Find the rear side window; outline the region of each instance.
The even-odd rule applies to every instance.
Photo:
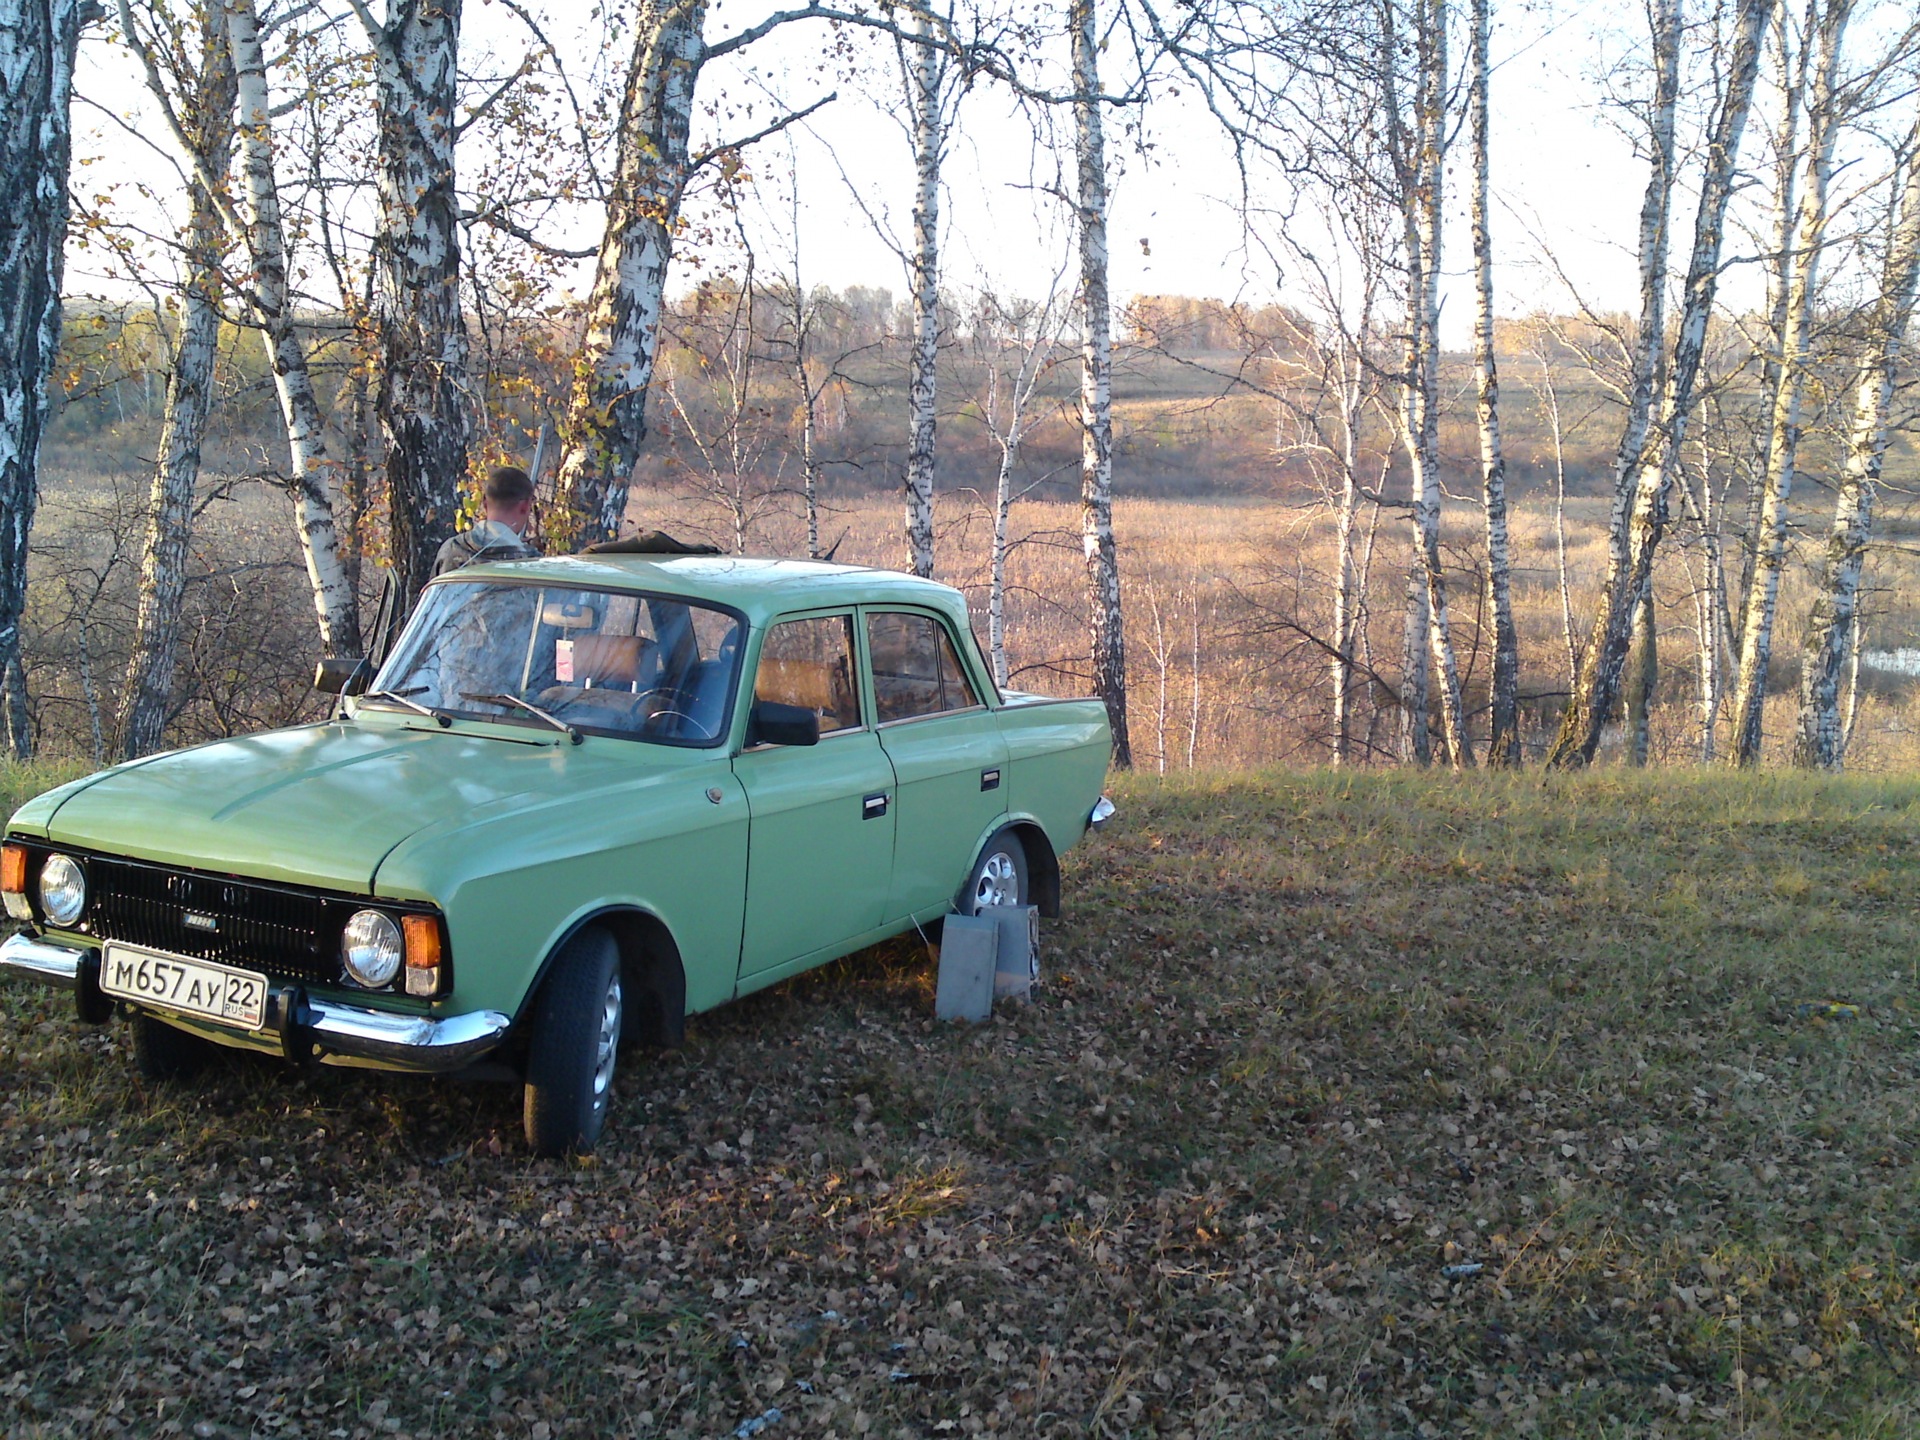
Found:
[[[852,616],[843,615],[781,622],[770,630],[763,644],[753,698],[811,709],[819,715],[821,735],[857,728],[862,724],[854,676]]]
[[[869,648],[872,661],[877,719],[883,723],[967,708],[980,703],[963,671],[951,639],[944,626],[930,616],[882,611],[867,616]]]

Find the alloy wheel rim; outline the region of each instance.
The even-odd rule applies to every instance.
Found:
[[[995,851],[984,860],[975,895],[976,909],[1005,905],[1017,905],[1019,901],[1018,873],[1011,856],[1004,851]]]
[[[603,1000],[593,1081],[593,1102],[596,1109],[605,1106],[616,1064],[623,995],[617,972],[611,979]]]

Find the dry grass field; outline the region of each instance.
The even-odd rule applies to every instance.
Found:
[[[1293,627],[1330,635],[1333,521],[1318,499],[1216,496],[1203,499],[1123,498],[1114,507],[1125,597],[1133,745],[1142,769],[1325,763],[1332,682],[1322,651]],[[1029,499],[1012,512],[1008,648],[1017,687],[1085,691],[1085,584],[1077,503]],[[1543,754],[1570,683],[1552,497],[1535,494],[1517,501],[1514,517],[1516,618],[1521,638],[1523,725],[1531,754]],[[1700,746],[1696,593],[1704,573],[1696,542],[1684,534],[1669,542],[1658,578],[1661,669],[1652,747],[1655,761],[1687,762]],[[1800,639],[1812,598],[1808,565],[1823,527],[1824,492],[1809,487],[1795,515],[1797,554],[1783,581],[1766,729],[1769,759],[1785,761],[1796,713]],[[1443,536],[1451,559],[1456,642],[1476,735],[1482,737],[1490,636],[1482,636],[1480,514],[1478,504],[1455,500],[1446,507]],[[1877,774],[1920,764],[1920,718],[1911,677],[1865,669],[1849,768]],[[1920,563],[1902,540],[1911,525],[1896,516],[1869,565],[1865,648],[1870,653],[1907,646],[1920,631]],[[992,497],[961,490],[941,497],[937,509],[937,577],[968,592],[984,645]],[[1376,529],[1365,661],[1390,685],[1397,682],[1409,536],[1405,520],[1389,516]],[[904,564],[900,505],[890,496],[866,495],[835,503],[820,529],[840,560],[891,566]],[[1606,501],[1572,496],[1565,507],[1566,557],[1574,638],[1582,645],[1605,562]],[[635,522],[731,545],[732,531],[707,494],[682,486],[637,493],[628,513]],[[804,554],[804,530],[790,505],[765,516],[749,535],[749,550]],[[1379,760],[1391,760],[1397,717],[1362,697],[1360,711]],[[1735,657],[1727,658],[1723,688],[1730,691]],[[1727,724],[1722,708],[1719,753],[1725,755]]]
[[[694,1022],[685,1049],[629,1068],[602,1152],[572,1165],[524,1158],[513,1090],[239,1062],[191,1091],[140,1085],[121,1028],[78,1029],[48,993],[0,990],[0,1430],[22,1440],[88,1436],[601,1437],[837,1436],[1372,1437],[1897,1437],[1920,1429],[1920,1119],[1915,907],[1920,784],[1674,769],[1571,777],[1206,771],[1119,784],[1120,819],[1070,858],[1067,918],[1047,928],[1040,998],[972,1030],[932,1022],[933,963],[917,945],[873,950]]]

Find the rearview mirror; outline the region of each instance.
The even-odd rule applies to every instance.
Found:
[[[751,706],[747,736],[747,745],[764,744],[787,746],[811,746],[817,744],[820,737],[818,713],[810,708],[757,699]]]
[[[313,683],[314,690],[324,693],[347,696],[356,696],[365,692],[372,678],[371,669],[363,657],[324,657],[318,663]]]

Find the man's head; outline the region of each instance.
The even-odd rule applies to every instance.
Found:
[[[529,520],[534,491],[533,483],[527,472],[515,466],[497,466],[490,471],[484,483],[482,495],[484,519],[505,524],[519,535],[524,533]]]

